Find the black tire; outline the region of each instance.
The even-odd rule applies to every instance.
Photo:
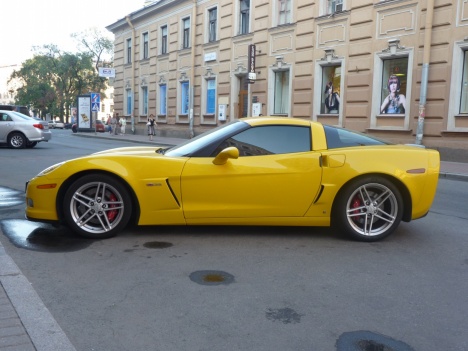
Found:
[[[118,180],[108,175],[96,174],[90,174],[82,177],[74,182],[68,189],[64,197],[63,208],[64,217],[69,227],[75,232],[81,236],[94,239],[103,239],[112,237],[125,228],[129,221],[132,207],[131,198],[125,186]]]
[[[11,134],[8,139],[8,144],[10,148],[20,149],[26,147],[27,141],[26,137],[21,133],[17,132],[15,132]]]
[[[403,213],[403,200],[399,190],[392,182],[382,177],[375,176],[358,179],[347,185],[340,194],[333,209],[332,221],[332,225],[336,228],[343,230],[350,237],[356,240],[369,242],[380,240],[388,236],[397,228],[401,221]]]
[[[39,143],[37,142],[30,142],[28,141],[26,145],[26,148],[33,148]]]

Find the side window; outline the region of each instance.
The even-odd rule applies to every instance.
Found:
[[[168,39],[167,32],[167,26],[165,25],[160,28],[161,42],[161,49],[160,47],[161,52],[159,53],[163,54],[167,54]]]
[[[8,115],[4,113],[2,114],[1,115],[0,122],[3,122],[12,121],[11,117]]]
[[[311,150],[311,132],[309,127],[291,126],[261,126],[248,129],[227,139],[221,143],[213,154],[213,156],[225,148],[230,147],[236,147],[239,151],[240,156],[253,156],[279,154],[306,152]]]
[[[463,52],[464,59],[463,57],[463,69],[462,80],[461,91],[459,114],[464,114],[468,113],[468,49]]]
[[[143,52],[142,59],[148,59],[149,57],[149,43],[148,32],[146,32],[142,34],[142,40]]]
[[[208,10],[208,42],[213,42],[217,40],[217,8],[215,7],[213,8]]]
[[[278,0],[278,25],[282,25],[291,23],[291,0]]]
[[[239,23],[239,34],[245,34],[249,33],[249,24],[250,18],[249,20],[250,14],[250,0],[240,0],[240,4]]]
[[[130,64],[132,61],[132,43],[131,39],[127,39],[126,42],[126,50],[127,60],[127,64]]]
[[[327,145],[328,149],[332,149],[348,147],[356,146],[375,145],[383,145],[387,143],[363,134],[339,128],[324,125],[324,128],[327,141]]]

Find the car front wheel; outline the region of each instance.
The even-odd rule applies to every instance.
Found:
[[[380,240],[389,235],[396,229],[401,221],[403,210],[403,201],[399,189],[390,181],[381,177],[366,177],[355,181],[351,183],[345,188],[340,197],[334,210],[332,221],[335,226],[345,231],[351,238],[367,242]]]
[[[99,175],[87,175],[79,179],[72,184],[67,191],[64,198],[63,209],[64,217],[69,227],[78,234],[84,237],[96,239],[101,239],[113,237],[127,225],[131,215],[131,198],[125,186],[118,180],[110,176],[101,174]]]

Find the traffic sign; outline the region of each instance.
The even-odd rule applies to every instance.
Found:
[[[91,93],[91,97],[92,109],[93,112],[99,112],[100,110],[100,94],[98,93]]]

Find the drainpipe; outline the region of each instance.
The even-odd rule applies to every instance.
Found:
[[[434,7],[434,0],[427,0],[427,9],[425,27],[425,37],[424,44],[423,61],[421,81],[419,110],[418,121],[416,136],[416,144],[421,145],[423,137],[424,129],[424,124],[427,92],[428,80],[429,69],[430,55],[432,32],[433,17]]]
[[[190,102],[189,111],[189,137],[192,138],[194,137],[193,121],[194,117],[194,103],[195,69],[195,38],[196,24],[197,4],[197,0],[193,0],[192,12],[191,27],[191,65],[192,69],[191,74]]]
[[[131,52],[132,52],[131,62],[132,68],[131,84],[132,94],[132,116],[135,117],[134,115],[135,105],[134,107],[135,98],[135,94],[134,90],[135,84],[135,79],[134,75],[135,69],[134,51],[133,49],[135,46],[135,41],[134,43],[135,37],[135,29],[129,17],[130,16],[125,16],[126,21],[132,30],[132,36],[131,40],[132,48]]]

